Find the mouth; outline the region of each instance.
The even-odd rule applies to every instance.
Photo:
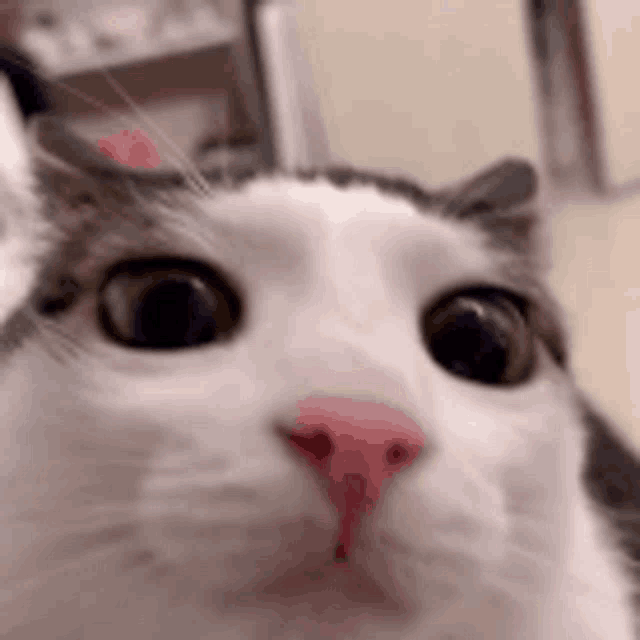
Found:
[[[301,615],[326,621],[330,618],[333,623],[340,623],[362,614],[386,619],[406,616],[408,611],[405,605],[394,592],[390,585],[384,585],[363,568],[354,564],[349,558],[336,559],[336,555],[341,553],[341,542],[333,553],[334,557],[323,562],[314,561],[306,563],[304,567],[297,566],[274,578],[270,577],[253,586],[250,592],[226,594],[225,605],[231,609],[240,608],[265,609],[286,612],[292,619]]]
[[[289,540],[278,549],[266,543],[248,551],[240,546],[223,556],[194,554],[183,562],[166,561],[150,552],[140,554],[125,568],[138,572],[145,585],[151,584],[171,592],[179,587],[183,591],[191,584],[187,598],[208,618],[219,620],[221,616],[231,619],[277,619],[286,625],[298,625],[301,619],[320,625],[335,625],[346,628],[360,619],[363,623],[401,625],[410,622],[418,610],[413,595],[413,582],[405,579],[402,566],[411,564],[404,549],[397,549],[393,541],[376,537],[364,521],[352,531],[352,545],[349,552],[335,527],[331,532],[323,527],[318,528],[313,518],[271,531],[278,541]],[[211,529],[205,527],[195,539],[203,540]],[[230,539],[238,534],[234,527],[229,533]]]

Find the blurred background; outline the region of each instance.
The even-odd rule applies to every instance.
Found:
[[[315,0],[260,2],[250,0],[9,0],[0,16],[0,34],[20,44],[59,82],[55,97],[56,112],[79,134],[95,142],[122,129],[148,131],[159,147],[162,171],[175,162],[176,148],[205,169],[221,164],[305,166],[334,160],[410,173],[432,188],[457,180],[508,154],[528,157],[540,168],[553,232],[553,286],[568,311],[573,335],[573,359],[579,382],[640,446],[640,247],[640,93],[633,69],[640,56],[640,4],[635,0]],[[120,84],[166,133],[172,144],[159,138],[119,93]],[[111,83],[100,70],[109,69]]]

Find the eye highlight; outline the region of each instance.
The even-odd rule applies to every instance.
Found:
[[[421,326],[424,342],[434,360],[453,375],[491,385],[505,385],[522,383],[531,377],[535,367],[535,355],[532,331],[526,319],[526,302],[507,292],[495,289],[479,287],[444,296],[434,305],[424,310],[421,317]]]
[[[242,304],[238,294],[221,273],[199,262],[174,258],[124,260],[108,270],[98,291],[97,311],[98,325],[108,338],[126,347],[162,350],[187,348],[230,339],[239,325],[242,314]]]

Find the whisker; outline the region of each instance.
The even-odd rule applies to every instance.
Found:
[[[231,157],[230,142],[231,132],[230,123],[226,121],[223,124],[225,130],[227,134],[224,138],[221,145],[223,185],[228,189],[232,187],[232,182],[230,173]],[[225,118],[229,116],[230,112],[228,100],[228,97],[225,92],[225,102],[223,106],[223,113],[225,114]]]
[[[121,121],[126,122],[123,116],[117,113],[113,112],[105,105],[104,101],[100,100],[85,93],[79,89],[71,86],[57,79],[55,83],[58,87],[65,90],[66,92],[79,98],[84,102],[95,108],[100,110],[107,115],[113,115]]]
[[[64,365],[68,363],[67,356],[74,360],[79,359],[81,353],[87,353],[87,349],[76,339],[71,336],[57,323],[53,320],[37,314],[31,308],[25,308],[24,313],[28,320],[34,324],[37,329],[36,335],[38,340],[47,353],[59,363]]]
[[[209,195],[210,191],[206,182],[195,165],[192,164],[188,158],[153,121],[127,94],[125,90],[114,80],[106,70],[101,70],[109,84],[113,82],[116,86],[111,86],[150,127],[161,138],[182,157],[182,165],[176,155],[168,154],[167,158],[171,164],[178,172],[190,189],[201,195]],[[124,127],[130,125],[125,116],[111,110],[103,101],[88,95],[82,91],[63,82],[56,81],[57,86],[107,115],[112,116]],[[197,178],[184,171],[184,166],[188,166]]]
[[[210,189],[208,184],[197,167],[191,160],[167,134],[162,128],[158,126],[148,114],[135,103],[123,87],[115,79],[108,70],[102,68],[101,72],[111,87],[144,122],[152,129],[155,134],[174,150],[176,157],[169,154],[168,158],[176,170],[189,182],[193,181],[194,186],[198,186],[204,195],[210,194]],[[183,167],[186,167],[189,171],[185,172]],[[184,163],[180,164],[178,157]]]
[[[62,365],[68,364],[68,358],[75,359],[79,356],[78,355],[69,344],[64,337],[60,340],[51,340],[51,334],[55,334],[55,338],[57,339],[61,338],[60,334],[49,327],[44,327],[44,336],[42,333],[40,342],[45,351],[58,363]]]
[[[190,188],[198,190],[201,195],[209,195],[210,191],[207,181],[196,166],[171,138],[153,120],[130,96],[126,90],[116,81],[106,67],[101,67],[100,72],[114,91],[122,98],[135,114],[142,118],[155,134],[167,144],[177,155],[167,154],[167,159],[185,181]],[[128,124],[124,116],[113,112],[104,102],[86,94],[77,88],[72,87],[61,81],[57,80],[56,85],[109,116],[115,115],[117,120],[123,123]],[[87,16],[81,16],[81,20],[86,24],[89,22]]]

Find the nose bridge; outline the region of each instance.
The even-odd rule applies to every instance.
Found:
[[[284,357],[280,358],[278,364],[282,374],[298,387],[300,391],[306,390],[311,394],[316,390],[323,393],[328,389],[362,390],[393,398],[404,399],[407,389],[415,389],[417,385],[423,346],[417,342],[416,330],[413,324],[401,310],[395,312],[396,316],[383,315],[375,321],[373,328],[352,322],[336,309],[311,308],[300,317],[287,336]]]
[[[344,232],[332,245],[328,258],[327,270],[335,292],[339,317],[342,323],[357,332],[372,333],[382,320],[388,316],[393,308],[387,289],[387,284],[382,276],[381,257],[373,252],[368,234],[361,233],[359,238],[352,229],[348,233]]]

